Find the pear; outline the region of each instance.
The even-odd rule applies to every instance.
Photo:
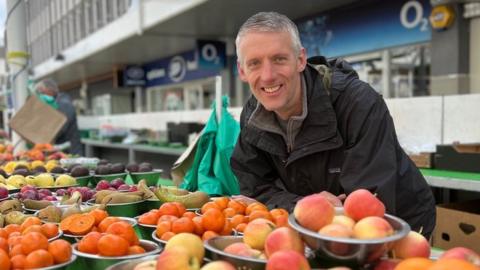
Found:
[[[3,228],[5,224],[5,216],[4,215],[0,213],[0,228]]]
[[[54,179],[52,175],[48,173],[44,173],[37,175],[35,178],[35,182],[36,186],[41,187],[49,187],[54,186]]]
[[[77,204],[82,202],[82,196],[80,192],[78,191],[74,191],[71,196],[71,197],[65,200],[64,201],[62,197],[62,201],[59,203],[62,205],[68,205]]]
[[[5,215],[5,224],[22,224],[24,220],[29,216],[22,213],[23,212],[15,211],[11,211]]]
[[[24,176],[20,175],[12,175],[6,180],[6,184],[13,186],[17,188],[20,188],[27,184]]]
[[[55,186],[71,186],[76,184],[76,180],[75,178],[71,176],[66,174],[62,174],[57,177],[55,181]]]
[[[59,223],[62,219],[62,210],[55,206],[51,205],[38,211],[37,216],[37,217],[43,221]]]
[[[13,200],[7,200],[0,202],[0,213],[5,214],[12,211],[22,211],[22,205],[20,201],[16,199],[11,199]]]
[[[61,218],[61,220],[63,220],[67,217],[74,214],[81,214],[82,212],[81,208],[80,208],[79,204],[75,203],[63,211]]]

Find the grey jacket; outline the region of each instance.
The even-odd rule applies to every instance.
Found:
[[[56,101],[58,105],[58,110],[64,114],[68,118],[65,124],[59,132],[55,141],[56,144],[60,144],[69,141],[70,143],[70,153],[78,155],[83,156],[83,146],[80,139],[80,134],[78,129],[76,113],[75,107],[73,105],[71,99],[69,95],[65,93],[59,93],[56,98]]]

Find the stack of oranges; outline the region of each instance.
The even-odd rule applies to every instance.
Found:
[[[156,235],[161,239],[166,241],[176,234],[184,232],[197,234],[204,240],[220,235],[231,235],[233,230],[242,232],[249,222],[258,218],[264,218],[274,222],[277,227],[288,226],[288,212],[284,209],[278,208],[269,210],[267,206],[259,202],[255,202],[248,205],[241,201],[232,199],[227,197],[219,197],[213,199],[202,206],[200,210],[201,215],[199,216],[192,212],[186,210],[183,204],[176,202],[165,203],[161,205],[159,209],[154,209],[140,216],[138,220],[140,224],[151,225],[156,225]]]
[[[99,231],[99,227],[101,222],[108,217],[108,213],[104,210],[100,209],[95,209],[87,213],[77,214],[71,215],[63,219],[60,223],[60,229],[65,233],[81,236],[85,235],[92,231]]]
[[[140,242],[132,225],[124,221],[117,217],[108,217],[101,221],[98,227],[98,231],[93,231],[84,236],[78,243],[78,251],[86,253],[95,254],[102,256],[106,256],[113,257],[144,253],[146,252],[144,248],[140,246]]]
[[[23,269],[40,268],[62,263],[69,261],[72,255],[72,249],[69,242],[60,239],[49,242],[48,239],[57,236],[59,232],[57,225],[50,223],[42,224],[41,220],[36,217],[28,217],[21,225],[13,224],[8,225],[0,230],[0,269]]]

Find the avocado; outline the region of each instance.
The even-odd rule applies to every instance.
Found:
[[[52,173],[61,174],[65,173],[65,172],[64,168],[63,168],[59,166],[56,166],[52,168],[50,172]]]
[[[12,174],[13,175],[19,175],[26,176],[31,175],[31,173],[28,169],[24,168],[18,168],[20,169],[15,169]]]
[[[144,162],[139,165],[139,170],[137,171],[142,172],[149,172],[153,170],[153,168],[151,164],[152,163]]]
[[[100,175],[106,175],[111,173],[110,167],[111,165],[109,164],[105,164],[107,165],[101,165],[97,166],[97,168],[95,170],[95,174]]]
[[[89,170],[87,168],[80,165],[73,168],[70,173],[72,175],[70,176],[77,177],[85,176],[89,175]]]
[[[138,172],[139,170],[139,165],[135,163],[131,163],[126,166],[126,170],[130,172]]]
[[[110,169],[110,173],[124,173],[125,171],[125,165],[121,163],[114,163],[116,164],[112,164]]]

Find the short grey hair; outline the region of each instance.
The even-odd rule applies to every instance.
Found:
[[[39,82],[35,85],[35,90],[38,91],[43,92],[40,90],[44,89],[52,91],[55,95],[58,94],[59,90],[57,83],[53,79],[49,78],[46,78]]]
[[[286,16],[282,14],[275,12],[260,12],[247,19],[244,23],[240,28],[235,41],[236,47],[236,51],[238,60],[241,61],[242,57],[239,50],[239,46],[242,38],[249,32],[281,32],[285,31],[289,33],[291,37],[292,42],[292,46],[296,54],[300,54],[302,47],[301,43],[298,29],[296,25]]]

